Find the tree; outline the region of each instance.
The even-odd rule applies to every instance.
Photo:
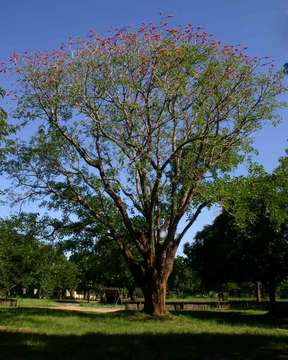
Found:
[[[108,236],[117,243],[145,297],[144,311],[155,316],[164,314],[167,281],[172,270],[176,251],[183,237],[193,224],[203,208],[214,201],[213,182],[241,162],[245,154],[250,151],[251,140],[250,135],[265,122],[276,120],[274,111],[280,105],[275,96],[285,91],[281,80],[284,72],[274,72],[270,65],[263,72],[264,59],[249,58],[242,49],[231,46],[223,46],[201,30],[194,30],[191,25],[175,29],[162,22],[159,26],[148,25],[136,30],[130,29],[118,31],[104,39],[92,34],[88,40],[72,41],[51,53],[15,55],[12,59],[18,73],[18,104],[15,116],[33,125],[34,133],[27,142],[19,142],[3,166],[14,178],[17,185],[27,190],[23,197],[43,197],[50,207],[57,206],[69,212],[69,208],[82,207],[98,222],[105,226]],[[179,228],[180,221],[186,218],[184,229]],[[136,217],[142,220],[136,223],[132,220]]]
[[[187,243],[184,246],[184,252],[193,270],[200,273],[206,288],[210,290],[219,290],[222,285],[230,281],[243,281],[247,280],[247,274],[252,275],[246,266],[238,266],[243,256],[240,249],[243,235],[233,216],[224,211],[223,213],[216,217],[212,225],[205,226],[204,229],[198,232],[195,237],[195,241],[191,244]]]
[[[191,295],[191,294],[195,295],[200,293],[202,289],[202,285],[199,277],[197,273],[193,271],[191,266],[189,262],[186,257],[181,256],[177,256],[175,259],[173,270],[171,274],[168,282],[168,286],[170,290],[174,291],[177,295],[182,297],[188,294]]]
[[[38,267],[34,269],[34,282],[33,284],[34,288],[38,289],[38,297],[54,297],[61,298],[65,295],[65,291],[74,289],[77,287],[79,280],[79,272],[77,266],[66,258],[62,252],[50,245],[45,244],[40,247],[38,253],[38,261],[39,259]]]
[[[21,294],[24,287],[29,295],[35,289],[39,289],[39,296],[52,296],[54,292],[59,290],[63,292],[66,289],[75,288],[78,283],[78,274],[76,266],[67,260],[63,253],[56,248],[39,239],[46,233],[46,229],[43,229],[43,222],[40,223],[37,214],[22,214],[18,216],[13,216],[9,218],[0,220],[0,288],[4,290],[7,296],[12,295]]]
[[[194,244],[185,244],[184,252],[187,256],[193,269],[199,271],[208,288],[216,288],[229,281],[251,281],[256,283],[260,282],[265,285],[269,294],[271,310],[274,311],[276,299],[276,286],[288,277],[288,246],[287,207],[287,159],[281,159],[280,166],[271,174],[263,174],[252,181],[247,177],[246,183],[242,182],[240,192],[246,194],[230,208],[232,214],[224,211],[215,219],[212,225],[208,225],[201,231],[197,233]],[[244,213],[247,218],[245,223],[239,224],[237,217],[233,216],[233,210],[238,216]],[[239,190],[239,182],[235,183]],[[242,192],[245,186],[247,191]],[[238,195],[234,199],[240,199]],[[286,219],[284,216],[286,211]]]
[[[17,293],[20,289],[29,287],[33,282],[33,272],[37,265],[37,259],[35,255],[38,249],[38,243],[36,239],[28,233],[23,233],[21,227],[19,229],[20,222],[18,218],[10,218],[12,219],[1,220],[0,223],[0,288],[4,290],[7,296]]]
[[[95,220],[88,212],[81,209],[74,209],[73,213],[77,215],[78,221],[71,222],[69,219],[59,220],[47,220],[54,229],[54,234],[59,239],[58,246],[67,254],[69,254],[69,259],[78,266],[80,278],[79,288],[84,291],[84,298],[89,298],[90,289],[98,290],[102,287],[119,287],[127,289],[130,297],[132,298],[136,285],[128,266],[116,242],[108,236],[106,227],[97,221],[95,224]],[[129,235],[126,230],[127,241],[129,241]],[[136,226],[137,219],[133,219]],[[134,243],[129,243],[132,248]],[[125,227],[121,232],[125,233]],[[112,259],[117,259],[117,261],[112,261]]]

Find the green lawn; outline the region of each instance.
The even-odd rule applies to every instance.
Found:
[[[21,307],[53,307],[58,305],[58,302],[54,300],[50,299],[38,299],[21,298],[17,299],[17,305]]]
[[[111,314],[79,313],[63,311],[51,308],[47,309],[32,306],[23,308],[0,309],[0,359],[135,359],[139,360],[166,359],[201,359],[206,360],[251,359],[288,359],[288,319],[281,319],[272,318],[260,311],[219,312],[219,311],[175,313],[164,319],[153,319],[140,313],[123,311]]]

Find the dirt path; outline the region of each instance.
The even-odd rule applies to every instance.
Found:
[[[92,307],[86,306],[85,307],[73,304],[68,304],[70,303],[66,304],[63,304],[52,307],[51,308],[57,310],[76,311],[83,312],[92,313],[90,312],[97,313],[111,313],[119,311],[124,310],[124,306],[118,305],[120,306],[106,307],[96,307],[90,306]]]

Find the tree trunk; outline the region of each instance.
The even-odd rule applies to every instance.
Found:
[[[144,299],[144,312],[151,315],[156,316],[161,316],[166,314],[166,297],[167,279],[156,276],[149,279],[145,285],[143,289]]]
[[[172,271],[176,252],[178,247],[177,243],[171,242],[170,246],[167,247],[166,250],[157,255],[154,253],[146,254],[146,266],[140,266],[128,256],[124,253],[124,258],[125,258],[136,283],[141,287],[144,297],[144,312],[150,315],[157,316],[162,316],[166,314],[166,292],[168,279]]]
[[[135,286],[131,286],[129,287],[128,288],[128,296],[132,302],[133,301],[135,300],[134,296]]]
[[[259,281],[257,281],[255,285],[256,285],[256,302],[259,303],[262,301],[261,286],[261,282]]]

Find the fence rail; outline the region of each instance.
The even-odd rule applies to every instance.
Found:
[[[16,307],[17,305],[17,299],[13,298],[0,298],[0,306],[5,306]]]
[[[258,303],[255,301],[244,301],[240,300],[228,301],[211,301],[201,302],[181,300],[177,301],[169,301],[169,299],[166,303],[166,307],[168,311],[196,311],[219,310],[232,309],[239,310],[244,309],[248,309],[269,310],[269,302],[265,301]],[[144,300],[137,300],[135,301],[124,301],[126,311],[127,310],[142,310],[144,306]],[[282,309],[288,309],[288,302],[282,301],[277,302],[277,306]]]

